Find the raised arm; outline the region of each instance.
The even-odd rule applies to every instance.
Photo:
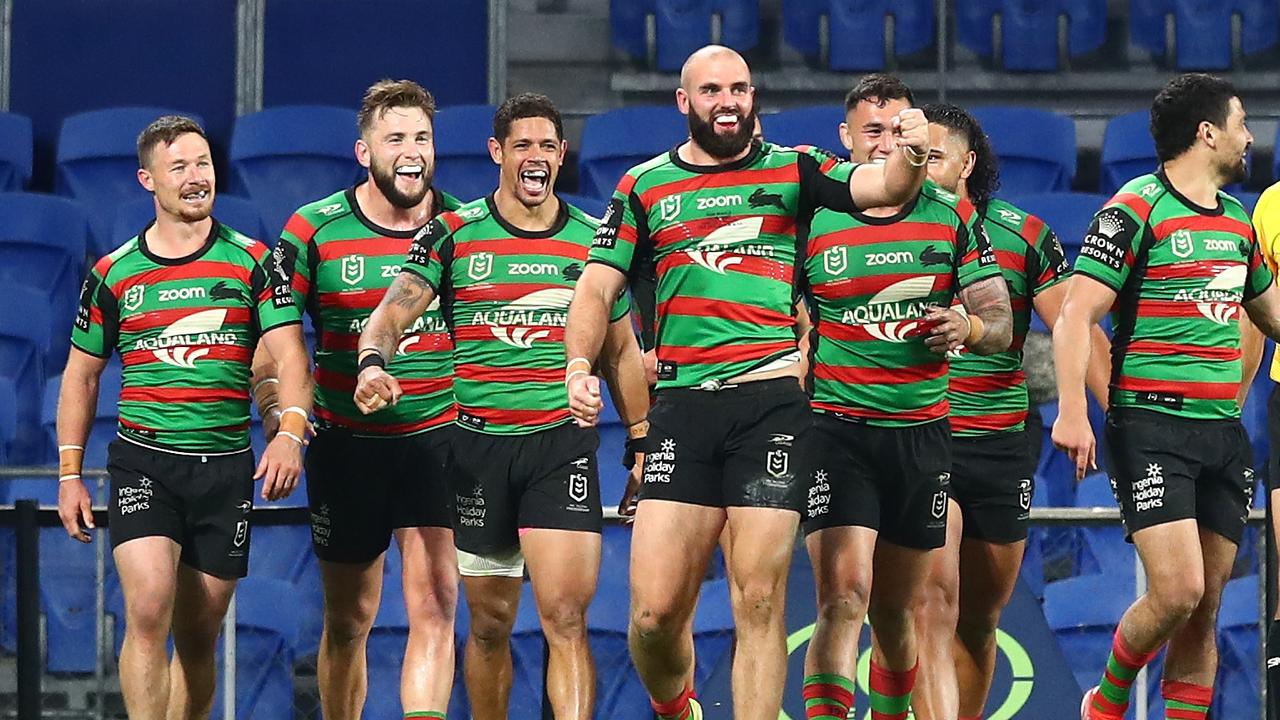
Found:
[[[1052,437],[1055,445],[1066,452],[1075,464],[1077,479],[1082,479],[1089,468],[1096,469],[1096,439],[1088,420],[1085,385],[1090,362],[1091,344],[1091,325],[1097,324],[1115,301],[1117,293],[1108,286],[1087,275],[1075,274],[1067,282],[1067,295],[1052,331],[1055,367],[1059,397],[1059,415],[1053,426]]]
[[[854,204],[859,208],[892,207],[903,205],[911,199],[921,187],[926,176],[929,146],[928,123],[921,109],[909,108],[900,112],[894,122],[894,130],[900,136],[898,143],[899,151],[890,156],[884,164],[864,164],[857,167],[850,176],[849,191]]]
[[[66,531],[74,539],[87,543],[92,541],[88,531],[94,529],[91,496],[81,478],[84,450],[96,412],[100,377],[107,364],[107,359],[96,357],[73,347],[63,372],[58,402],[56,426],[59,460],[59,516]]]

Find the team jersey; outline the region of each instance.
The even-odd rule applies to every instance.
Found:
[[[1012,311],[1012,343],[1007,351],[985,356],[975,354],[962,347],[951,356],[948,394],[951,427],[954,436],[980,436],[993,433],[1023,430],[1028,409],[1028,398],[1023,369],[1022,350],[1030,325],[1033,298],[1043,291],[1066,279],[1070,269],[1057,235],[1041,220],[1002,200],[993,199],[988,202],[983,218],[983,225],[1008,286]]]
[[[495,435],[528,434],[571,421],[564,386],[564,330],[575,284],[581,274],[599,222],[563,201],[553,227],[536,233],[519,229],[500,215],[490,196],[434,218],[416,237],[403,268],[422,277],[441,299],[445,317],[454,335],[454,391],[458,404],[458,424],[464,428]],[[625,296],[614,305],[611,322],[627,316],[631,308]]]
[[[301,207],[287,222],[273,254],[280,267],[272,276],[276,306],[300,319],[305,307],[316,333],[314,414],[321,423],[342,427],[360,435],[408,435],[450,424],[456,416],[452,390],[452,341],[436,301],[405,332],[386,370],[397,378],[404,393],[399,402],[368,416],[354,406],[359,335],[397,274],[418,230],[398,231],[377,226],[359,208],[353,187]],[[455,198],[434,189],[433,215],[461,206]]]
[[[160,450],[200,454],[240,452],[249,446],[249,389],[252,355],[262,333],[298,320],[273,306],[268,278],[270,248],[214,221],[209,236],[199,250],[184,258],[161,258],[150,252],[145,238],[153,224],[93,265],[82,287],[70,342],[82,352],[104,359],[118,351],[123,363],[122,387],[118,405],[119,434],[127,440]]]
[[[1242,374],[1239,325],[1236,319],[1241,303],[1257,296],[1272,283],[1272,275],[1263,262],[1247,213],[1237,200],[1219,191],[1216,209],[1194,206],[1159,173],[1139,177],[1126,184],[1094,217],[1075,265],[1075,272],[1092,278],[1118,293],[1112,309],[1113,332],[1110,407],[1139,407],[1191,419],[1223,419],[1240,417],[1235,399]]]
[[[817,212],[813,218],[805,268],[815,329],[811,346],[812,408],[817,412],[857,419],[871,425],[891,427],[914,425],[943,418],[948,414],[946,357],[928,349],[924,342],[927,329],[924,317],[934,306],[949,307],[957,291],[979,280],[999,276],[1000,270],[977,211],[969,202],[927,181],[918,196],[891,217],[873,217],[861,213]]]
[[[1280,261],[1280,184],[1276,184],[1264,191],[1258,201],[1253,214],[1253,223],[1264,261],[1274,276],[1277,272]],[[1280,382],[1280,352],[1273,356],[1270,375],[1273,380]]]
[[[658,388],[713,387],[737,376],[784,366],[799,359],[794,326],[798,253],[797,224],[807,222],[816,207],[855,211],[848,184],[855,165],[811,148],[788,148],[766,143],[755,144],[743,159],[723,166],[696,166],[679,159],[677,148],[631,169],[621,178],[593,244],[588,262],[604,263],[628,275],[633,287],[648,274],[656,276],[655,303]]]

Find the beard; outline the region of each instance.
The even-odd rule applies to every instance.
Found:
[[[423,163],[423,172],[421,189],[411,194],[401,191],[396,184],[397,176],[393,167],[382,166],[375,162],[371,162],[369,170],[375,185],[391,204],[400,209],[410,209],[419,205],[432,185],[434,172],[434,166]]]
[[[696,144],[710,155],[718,159],[728,159],[737,156],[749,146],[753,139],[756,116],[754,108],[744,116],[735,112],[738,116],[738,129],[730,135],[720,134],[714,126],[714,120],[705,121],[691,108],[687,116],[690,134]],[[712,118],[718,113],[712,113]]]
[[[161,199],[160,204],[162,209],[188,223],[200,222],[212,215],[213,205],[213,189],[210,185],[207,189],[210,194],[204,203],[197,205],[190,205],[182,201],[181,192],[189,192],[191,188],[184,188],[171,204]]]
[[[1218,169],[1224,181],[1224,185],[1230,185],[1244,182],[1248,176],[1248,167],[1244,158],[1240,158],[1232,162],[1225,163]]]

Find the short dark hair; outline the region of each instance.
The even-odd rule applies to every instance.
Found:
[[[561,115],[549,97],[538,93],[523,93],[505,101],[496,111],[493,122],[493,137],[503,144],[509,135],[512,123],[516,120],[541,117],[553,122],[558,140],[562,140],[564,136]]]
[[[370,86],[365,92],[357,118],[357,126],[361,135],[367,132],[378,118],[383,117],[388,110],[394,108],[416,108],[422,110],[429,120],[433,120],[436,109],[435,101],[430,92],[414,81],[405,79],[400,80],[382,79]]]
[[[1174,159],[1194,145],[1200,123],[1207,121],[1219,127],[1225,127],[1231,98],[1239,96],[1232,83],[1226,79],[1202,73],[1187,73],[1173,79],[1160,90],[1152,105],[1150,115],[1150,131],[1155,142],[1157,157],[1161,163]]]
[[[854,87],[848,93],[845,100],[845,109],[846,113],[850,111],[861,101],[871,102],[879,107],[883,107],[889,100],[906,100],[909,105],[915,106],[914,96],[910,88],[903,82],[895,76],[885,73],[872,73],[862,77]]]
[[[195,133],[208,142],[207,135],[199,123],[190,117],[178,115],[165,115],[158,118],[148,125],[139,135],[137,139],[137,151],[139,167],[145,169],[149,164],[153,150],[158,143],[163,143],[166,147],[172,144],[180,136],[190,133]]]
[[[966,188],[972,204],[985,211],[985,207],[1000,185],[998,159],[991,147],[989,139],[977,119],[965,110],[955,105],[943,103],[930,103],[923,108],[924,115],[928,121],[963,135],[970,150],[975,153],[975,162],[973,170],[966,182]]]

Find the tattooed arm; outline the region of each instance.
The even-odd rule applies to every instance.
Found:
[[[385,363],[394,356],[400,339],[404,332],[427,308],[435,296],[435,291],[421,275],[411,270],[402,270],[396,278],[369,319],[357,345],[359,361],[362,366],[359,373],[354,398],[361,411],[368,414],[398,401],[402,393],[399,383],[385,371]],[[380,363],[368,364],[367,360],[380,360]]]
[[[944,353],[964,345],[972,352],[979,355],[990,355],[1007,350],[1012,340],[1012,316],[1007,284],[1002,276],[997,275],[971,284],[960,291],[960,299],[965,310],[965,315],[948,308],[935,308],[925,317],[930,329],[925,344],[935,352]]]

